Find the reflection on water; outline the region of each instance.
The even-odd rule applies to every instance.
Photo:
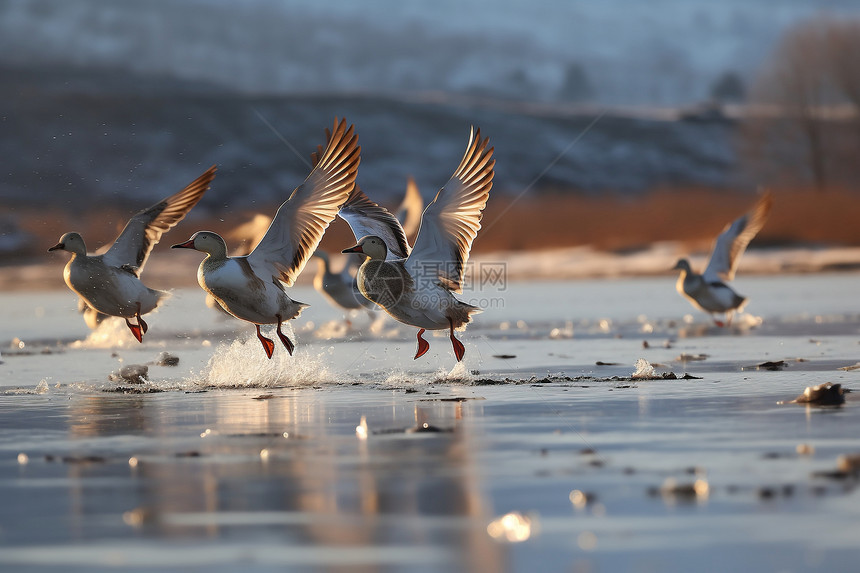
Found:
[[[855,386],[856,372],[835,368],[856,362],[856,335],[830,336],[814,345],[808,337],[750,335],[678,340],[669,348],[644,348],[640,338],[493,340],[494,351],[515,354],[508,367],[520,384],[482,385],[483,373],[469,373],[472,383],[437,379],[436,374],[401,375],[399,384],[345,383],[314,387],[203,388],[197,383],[157,394],[125,395],[101,392],[99,386],[52,386],[45,394],[0,394],[0,570],[26,565],[38,570],[91,571],[103,566],[136,566],[139,571],[173,571],[188,566],[211,573],[239,571],[373,571],[700,570],[713,561],[723,570],[839,570],[855,562],[860,474],[849,462],[857,452],[857,392],[847,394],[845,405],[827,408],[777,403],[794,397],[816,378]],[[678,355],[704,357],[683,362],[694,379],[630,380],[635,356],[679,371]],[[548,379],[545,372],[522,364],[542,363],[551,352],[592,368],[597,377]],[[778,371],[743,368],[766,359],[809,355],[813,358]],[[619,361],[617,366],[591,366],[606,358]]]
[[[65,462],[72,539],[94,539],[102,536],[181,540],[266,540],[266,544],[320,548],[312,561],[338,568],[327,557],[326,549],[409,547],[432,547],[437,561],[465,564],[473,571],[504,571],[506,548],[487,535],[486,525],[495,516],[483,495],[480,467],[473,458],[477,448],[468,442],[481,438],[468,430],[470,416],[481,407],[459,401],[410,403],[384,400],[367,408],[368,440],[355,437],[355,421],[337,401],[316,400],[313,391],[277,391],[265,394],[229,392],[200,393],[192,400],[181,394],[146,396],[85,396],[73,398],[68,417],[69,437],[84,450],[98,449],[104,462]],[[381,552],[377,558],[347,567],[352,571],[378,571],[391,557]],[[48,537],[63,542],[63,532],[55,529]],[[96,480],[107,487],[91,487]]]

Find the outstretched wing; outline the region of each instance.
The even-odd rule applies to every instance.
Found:
[[[408,256],[410,249],[405,233],[399,220],[385,208],[372,201],[356,184],[348,199],[342,206],[338,214],[350,227],[357,241],[366,236],[372,235],[380,237],[385,243],[388,250],[386,260],[404,259]],[[322,146],[318,145],[317,151],[311,154],[311,159],[313,166],[317,164],[323,152]],[[326,127],[326,136],[330,139],[330,132]]]
[[[214,165],[182,190],[152,206],[137,213],[129,221],[114,243],[103,256],[103,261],[112,266],[125,266],[139,276],[153,247],[159,242],[162,235],[178,224],[202,197],[209,188],[218,167]]]
[[[463,159],[451,178],[424,211],[419,232],[411,253],[406,262],[407,269],[413,277],[436,280],[453,292],[462,291],[464,270],[472,244],[481,226],[480,221],[489,196],[494,174],[493,148],[487,149],[488,138],[481,138],[479,129],[473,129]]]
[[[291,286],[318,245],[326,229],[353,189],[360,158],[360,149],[354,127],[336,119],[333,132],[316,165],[305,180],[280,207],[266,233],[247,258],[256,274],[263,277],[268,275]]]
[[[363,236],[374,235],[380,237],[385,243],[388,249],[387,260],[398,259],[405,259],[409,254],[410,250],[404,230],[396,217],[386,209],[369,199],[360,188],[356,185],[348,200],[341,208],[339,216],[347,222],[352,230],[356,240],[360,240]]]
[[[752,210],[738,218],[727,226],[717,238],[708,264],[704,272],[703,276],[707,282],[730,281],[733,279],[741,256],[749,243],[765,224],[772,205],[772,195],[768,190]]]

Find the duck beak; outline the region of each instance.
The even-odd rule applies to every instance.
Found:
[[[354,246],[343,250],[342,253],[360,253],[364,254],[363,247],[359,244],[358,244]]]
[[[65,245],[61,242],[57,244],[49,248],[48,247],[48,252],[64,249]]]
[[[172,245],[171,248],[189,248],[193,249],[194,247],[194,241],[193,239],[189,239],[188,241],[181,243]]]

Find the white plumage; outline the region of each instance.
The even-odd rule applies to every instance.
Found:
[[[458,361],[462,359],[466,349],[454,335],[454,329],[463,328],[480,309],[457,299],[454,294],[462,291],[465,268],[473,242],[481,226],[480,221],[492,187],[494,160],[486,138],[482,139],[479,130],[473,130],[463,159],[451,178],[424,211],[414,247],[410,249],[399,221],[387,211],[356,190],[340,215],[349,223],[359,243],[343,252],[363,253],[368,258],[360,268],[357,276],[359,288],[366,297],[380,306],[391,316],[399,321],[419,328],[417,358],[427,352],[429,345],[422,337],[425,329],[449,329],[451,342]]]
[[[696,307],[709,314],[726,313],[726,324],[731,324],[733,313],[742,310],[747,301],[745,297],[739,295],[725,283],[734,279],[740,258],[749,243],[764,225],[772,205],[772,195],[767,191],[754,208],[728,225],[716,240],[707,267],[702,274],[694,273],[687,259],[680,259],[673,269],[682,271],[676,283],[676,290]],[[715,319],[716,324],[722,326],[722,322]]]
[[[103,315],[122,317],[137,340],[141,341],[148,328],[141,316],[154,310],[169,293],[149,288],[139,279],[153,247],[158,243],[162,235],[179,223],[200,199],[209,187],[215,175],[216,167],[212,167],[179,192],[134,215],[109,249],[102,254],[88,255],[84,240],[79,233],[71,232],[64,234],[56,245],[47,250],[62,250],[71,252],[72,256],[64,270],[64,279],[69,288],[78,294],[88,308],[83,310],[88,325],[94,326],[99,312]],[[129,319],[137,317],[137,324],[133,324]]]
[[[258,337],[268,357],[272,358],[274,342],[260,333],[260,324],[277,324],[277,334],[291,355],[295,345],[281,330],[284,321],[297,317],[306,305],[292,300],[286,293],[285,287],[292,286],[318,245],[326,229],[352,191],[360,158],[360,147],[352,126],[347,127],[346,121],[335,121],[333,133],[318,162],[305,180],[280,207],[265,234],[253,250],[246,256],[228,257],[225,240],[215,232],[199,230],[188,241],[172,246],[176,248],[191,248],[208,254],[198,268],[198,283],[222,308],[235,317],[255,324]]]

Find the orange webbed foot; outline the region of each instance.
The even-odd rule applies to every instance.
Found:
[[[454,352],[458,362],[461,361],[465,354],[465,348],[463,344],[452,335],[451,340]]]
[[[284,334],[283,334],[281,329],[282,323],[280,316],[278,316],[278,321],[277,334],[282,343],[288,351],[289,355],[292,356],[294,349],[294,345],[292,341]]]
[[[422,327],[419,331],[417,335],[418,345],[417,351],[414,359],[417,359],[424,355],[429,350],[430,346],[426,340],[422,338],[422,334],[426,331]]]
[[[128,327],[134,336],[138,341],[138,342],[142,343],[143,334],[145,333],[145,330],[142,330],[141,326],[136,324],[132,324],[127,317],[125,320]]]
[[[266,337],[261,334],[259,325],[255,325],[256,327],[256,332],[257,336],[261,343],[268,358],[271,359],[274,351],[275,346],[273,341]]]
[[[461,361],[465,354],[465,348],[463,344],[455,337],[453,323],[449,317],[450,333],[450,339],[452,343],[453,349],[458,362]]]

